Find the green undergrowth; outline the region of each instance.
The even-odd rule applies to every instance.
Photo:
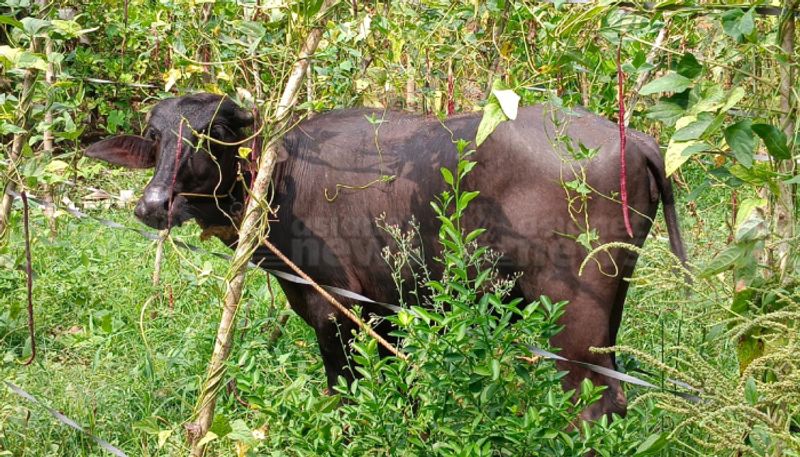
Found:
[[[24,270],[0,268],[0,346],[2,350],[0,377],[14,383],[132,455],[158,455],[147,443],[154,427],[175,430],[174,455],[182,454],[181,422],[189,418],[210,351],[218,317],[222,283],[218,275],[225,273],[227,265],[223,260],[166,247],[160,286],[152,286],[155,244],[133,232],[109,229],[91,221],[59,216],[59,232],[55,240],[48,240],[46,221],[38,209],[31,210],[31,220],[37,353],[31,366],[20,365],[31,354],[26,325]],[[269,350],[265,349],[277,318],[283,311],[286,302],[277,286],[274,304],[271,299],[265,273],[251,272],[242,308],[244,314],[237,337],[237,355],[257,350],[265,381],[278,382],[282,370],[309,366],[309,388],[322,388],[321,366],[310,330],[293,314],[285,325],[286,334]],[[15,455],[92,455],[100,451],[78,433],[59,424],[42,409],[32,405],[5,389],[0,389],[0,449]],[[19,265],[24,248],[20,231],[16,229],[9,243],[0,254],[2,261]],[[137,226],[129,209],[102,211],[102,216],[130,226]],[[199,245],[196,226],[175,230],[181,238]],[[14,227],[21,228],[20,211],[15,213]],[[208,249],[222,250],[221,244],[204,243]]]

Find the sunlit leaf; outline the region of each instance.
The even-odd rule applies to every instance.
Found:
[[[508,119],[515,120],[517,116],[520,97],[513,90],[507,89],[493,89],[492,93],[497,99],[503,112]]]
[[[182,76],[181,69],[173,68],[164,74],[163,78],[165,82],[165,91],[169,91]]]
[[[672,140],[678,142],[693,140],[699,139],[711,124],[714,118],[709,113],[701,113],[697,118],[697,119],[678,129],[672,136]]]
[[[689,141],[683,142],[670,141],[665,156],[665,161],[666,173],[668,176],[676,171],[694,154],[708,150],[711,147],[703,141],[693,140]]]

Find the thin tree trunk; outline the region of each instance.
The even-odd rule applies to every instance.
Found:
[[[795,60],[794,56],[795,38],[795,17],[793,13],[799,2],[798,0],[783,0],[784,13],[779,22],[779,43],[786,59],[780,61],[780,86],[781,110],[785,113],[781,120],[783,130],[790,142],[793,146],[796,128],[796,101],[793,91],[793,87],[795,75],[794,68]],[[790,241],[793,237],[796,229],[794,191],[794,185],[779,183],[779,194],[776,199],[773,215],[773,222],[776,236],[784,242],[777,244],[774,254],[778,264],[782,282],[788,279],[787,270],[790,253]],[[781,160],[777,166],[779,172],[793,175],[795,171],[795,162],[791,160]]]
[[[16,162],[19,158],[29,135],[30,110],[35,88],[35,84],[39,71],[33,68],[29,68],[24,73],[22,92],[18,103],[16,117],[16,125],[25,131],[14,135],[11,151],[9,154],[9,160],[12,169],[16,166]],[[10,178],[6,184],[0,208],[0,240],[8,234],[9,220],[13,198],[10,193],[16,191],[16,182]],[[36,40],[33,40],[31,46],[31,52],[37,52]]]
[[[47,95],[47,108],[44,116],[46,128],[43,133],[43,152],[46,157],[51,158],[54,152],[54,137],[52,129],[53,118],[52,107],[53,103],[52,94],[52,87],[55,82],[55,66],[52,62],[48,62],[47,68],[45,74],[45,87]],[[43,210],[48,222],[49,232],[49,239],[55,240],[57,233],[57,224],[55,214],[55,209],[53,191],[52,186],[46,185],[43,191],[44,195],[44,199],[47,204]],[[45,53],[48,58],[53,51],[53,46],[52,41],[49,37],[45,39]],[[41,4],[46,5],[45,1],[40,1]]]
[[[232,260],[230,275],[224,299],[223,311],[205,381],[198,402],[197,421],[189,426],[192,456],[203,456],[204,446],[199,443],[207,433],[212,423],[218,390],[222,386],[225,373],[225,362],[230,353],[233,337],[233,329],[247,269],[247,264],[260,239],[265,217],[263,209],[264,199],[277,159],[277,143],[273,141],[262,154],[258,171],[252,190],[252,197],[248,204],[244,220],[240,228],[238,244]],[[301,86],[311,57],[315,52],[323,33],[321,28],[311,29],[287,82],[275,115],[276,124],[285,121],[295,98]],[[336,1],[328,0],[325,5],[330,6]]]
[[[485,94],[487,98],[491,95],[494,80],[496,75],[500,73],[502,56],[500,51],[501,47],[500,41],[504,32],[508,18],[509,10],[512,2],[507,2],[499,21],[495,22],[492,35],[494,53],[492,53],[494,57],[490,65],[487,77],[487,84]]]
[[[632,115],[638,102],[639,92],[649,78],[652,70],[649,69],[641,73],[640,73],[634,86],[631,92],[630,100],[628,100],[626,112],[624,118],[624,126],[628,126]],[[667,18],[664,23],[646,58],[646,62],[652,65],[668,34],[671,19]]]
[[[211,82],[213,78],[211,66],[206,63],[210,60],[211,49],[209,42],[203,42],[197,49],[195,56],[195,60],[202,62],[203,70],[204,70],[201,76],[204,82],[207,83]],[[205,3],[201,10],[201,21],[203,25],[206,25],[210,19],[214,3]]]
[[[416,111],[417,106],[416,87],[415,70],[411,63],[410,58],[406,58],[406,67],[405,103],[406,109],[410,111]]]

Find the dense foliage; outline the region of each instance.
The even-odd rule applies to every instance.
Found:
[[[800,304],[798,244],[796,55],[794,18],[776,6],[795,9],[797,1],[731,5],[697,0],[618,4],[613,2],[465,1],[340,2],[327,9],[322,1],[182,0],[62,1],[0,0],[0,170],[5,182],[66,207],[73,204],[133,227],[130,190],[140,191],[147,176],[102,166],[81,157],[84,145],[113,132],[140,132],[146,109],[157,99],[196,91],[225,92],[269,119],[303,38],[311,25],[325,28],[297,109],[298,114],[361,105],[408,109],[444,117],[454,111],[484,110],[486,130],[506,119],[508,100],[585,107],[613,119],[620,117],[619,82],[632,126],[660,138],[669,172],[676,185],[692,269],[685,273],[666,249],[661,221],[641,255],[617,348],[623,369],[663,386],[701,396],[700,403],[670,393],[627,387],[632,403],[627,418],[580,425],[550,361],[530,360],[520,341],[545,345],[565,304],[543,297],[535,303],[509,302],[479,234],[460,231],[472,190],[457,187],[471,163],[467,142],[453,143],[463,162],[442,176],[453,188],[435,204],[442,226],[443,278],[429,278],[415,250],[413,234],[385,225],[397,242],[386,250],[386,260],[397,269],[415,268],[419,284],[436,292],[432,303],[409,303],[409,311],[394,317],[413,364],[378,356],[376,342],[361,334],[355,342],[362,379],[334,397],[324,395],[322,369],[311,332],[292,314],[279,337],[271,334],[287,311],[280,291],[258,272],[250,275],[228,383],[209,441],[211,452],[262,455],[580,455],[589,448],[601,455],[800,455]],[[152,246],[133,232],[113,231],[62,212],[31,211],[38,356],[32,366],[20,366],[32,352],[26,328],[25,258],[20,205],[15,202],[0,249],[0,373],[132,455],[184,455],[183,423],[191,417],[211,345],[227,265],[215,258],[183,251],[167,241],[161,284],[152,285]],[[43,410],[0,390],[0,455],[94,455],[102,452],[87,438],[58,425]],[[590,225],[579,240],[589,255],[603,249]],[[198,242],[198,228],[182,227],[171,237]],[[568,191],[589,199],[593,193],[574,181]],[[581,402],[592,402],[598,391],[585,384]],[[669,384],[669,378],[693,386],[697,391]]]

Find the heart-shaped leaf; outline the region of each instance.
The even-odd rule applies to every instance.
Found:
[[[665,92],[682,92],[689,87],[692,81],[691,79],[677,73],[671,73],[652,81],[644,86],[640,91],[640,95],[647,95]]]

